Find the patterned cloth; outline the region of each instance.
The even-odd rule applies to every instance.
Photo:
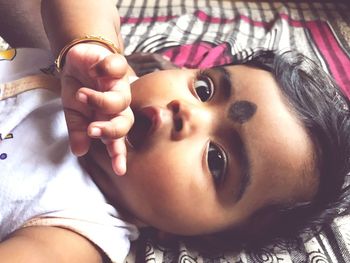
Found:
[[[127,54],[137,51],[162,53],[167,56],[177,65],[193,68],[204,67],[229,63],[235,59],[240,59],[249,55],[254,49],[261,48],[280,50],[298,50],[322,65],[327,72],[331,73],[345,92],[350,96],[350,77],[348,73],[350,69],[349,53],[350,49],[349,5],[336,0],[332,3],[263,3],[208,0],[187,1],[183,0],[153,1],[140,0],[126,1],[119,0],[117,4],[121,16],[122,30]]]
[[[333,76],[344,92],[350,97],[350,18],[350,5],[339,1],[328,3],[315,3],[248,2],[217,0],[196,0],[192,1],[182,0],[120,0],[116,3],[121,16],[122,34],[125,40],[126,55],[137,51],[154,52],[167,56],[178,66],[193,68],[202,68],[229,63],[235,60],[244,58],[259,48],[271,49],[281,51],[290,49],[300,51],[314,60]],[[291,241],[282,240],[274,244],[252,251],[225,251],[213,255],[192,247],[180,239],[167,245],[161,244],[154,235],[145,232],[137,242],[133,244],[132,250],[127,258],[127,262],[267,262],[319,262],[350,262],[350,217],[337,218],[331,225],[326,226],[321,234],[313,236],[300,236]]]

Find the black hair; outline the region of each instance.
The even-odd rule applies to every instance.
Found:
[[[290,239],[294,240],[302,234],[318,234],[324,227],[332,222],[336,217],[348,214],[350,209],[350,187],[347,181],[350,176],[350,104],[349,99],[342,92],[333,78],[326,73],[319,65],[302,54],[290,51],[282,53],[271,51],[260,50],[241,60],[233,59],[234,63],[221,66],[244,65],[268,71],[274,76],[289,107],[296,115],[306,130],[315,145],[315,167],[318,172],[319,182],[317,192],[312,201],[290,205],[275,205],[263,208],[255,213],[244,225],[237,228],[206,236],[196,237],[182,236],[186,243],[205,253],[211,253],[234,248],[256,249],[274,242],[286,242]],[[305,173],[312,173],[313,171],[305,169]]]
[[[255,247],[282,238],[294,238],[301,233],[319,233],[324,226],[332,222],[336,217],[348,214],[350,207],[350,187],[348,181],[350,166],[350,115],[349,110],[350,106],[349,99],[342,92],[333,78],[326,73],[320,66],[310,59],[299,53],[289,51],[278,54],[277,52],[260,50],[243,60],[233,63],[245,65],[265,70],[273,74],[287,102],[305,128],[313,142],[316,150],[315,165],[319,175],[319,186],[316,194],[311,201],[300,204],[295,204],[290,206],[284,205],[266,207],[256,212],[245,226],[236,232],[232,238],[233,240],[239,238],[234,243],[239,242],[247,247]],[[259,231],[244,231],[250,228],[256,230],[251,224],[259,224],[259,220],[266,215],[273,215],[267,217],[269,224],[260,224]],[[221,233],[220,236],[226,239],[233,233]]]

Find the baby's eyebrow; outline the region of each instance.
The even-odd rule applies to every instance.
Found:
[[[216,71],[220,74],[219,83],[219,87],[222,89],[224,97],[227,99],[229,99],[230,98],[232,93],[233,93],[233,88],[231,76],[230,72],[225,68],[221,66],[222,67],[215,67],[211,69],[215,71]]]
[[[241,140],[241,143],[239,153],[239,159],[241,170],[242,177],[240,183],[238,194],[236,201],[237,202],[242,198],[248,187],[251,183],[251,175],[250,171],[251,171],[250,167],[251,167],[249,156],[247,152],[246,148],[243,142]]]

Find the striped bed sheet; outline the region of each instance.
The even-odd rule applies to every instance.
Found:
[[[347,95],[350,95],[350,77],[348,73],[350,68],[349,52],[350,47],[349,4],[338,1],[322,3],[294,2],[285,3],[277,2],[248,2],[217,0],[205,0],[187,1],[183,0],[153,1],[140,0],[126,1],[120,0],[117,4],[121,16],[122,30],[127,54],[137,51],[162,53],[167,56],[177,65],[194,68],[225,64],[235,59],[240,59],[249,55],[254,49],[261,48],[279,50],[298,50],[322,65],[337,81]]]
[[[228,63],[246,57],[259,48],[282,51],[287,50],[297,50],[311,58],[323,67],[334,78],[346,95],[350,97],[350,4],[340,1],[327,2],[301,1],[284,3],[276,1],[262,2],[215,0],[119,0],[116,4],[120,13],[122,25],[121,32],[124,38],[126,55],[136,52],[154,52],[168,57],[172,62],[181,67],[196,68],[204,68]],[[146,232],[134,243],[126,261],[131,262],[274,262],[350,262],[350,217],[337,218],[331,225],[325,226],[324,231],[314,236],[299,236],[292,240],[284,240],[253,251],[244,250],[240,251],[224,251],[212,255],[191,247],[180,239],[167,245],[159,243],[154,236]]]

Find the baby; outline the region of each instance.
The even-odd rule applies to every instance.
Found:
[[[349,125],[348,100],[338,92],[334,83],[317,65],[300,54],[286,53],[280,55],[262,51],[255,54],[245,62],[202,70],[182,69],[156,72],[143,76],[130,85],[132,99],[130,105],[136,121],[127,135],[127,170],[125,176],[116,176],[108,162],[109,158],[102,143],[96,140],[88,154],[91,176],[103,192],[114,205],[123,209],[137,221],[167,232],[185,235],[200,235],[224,232],[229,230],[244,231],[249,238],[287,232],[295,234],[296,226],[325,209],[325,203],[336,199],[342,192],[341,188],[348,168],[348,148],[349,136],[346,131]],[[334,131],[338,137],[334,138]]]
[[[106,256],[112,261],[121,262],[127,253],[127,241],[137,239],[137,227],[151,226],[162,231],[179,235],[231,237],[243,243],[273,236],[289,236],[303,227],[317,226],[332,219],[337,215],[348,211],[348,189],[342,187],[349,169],[349,100],[342,95],[332,80],[315,64],[301,55],[290,53],[257,52],[245,61],[237,61],[237,65],[225,65],[204,70],[182,69],[155,72],[136,79],[122,55],[111,52],[109,42],[96,40],[70,46],[61,65],[62,102],[68,127],[66,131],[60,102],[55,94],[49,91],[31,91],[36,97],[37,102],[10,132],[28,134],[28,156],[39,157],[37,164],[23,162],[28,167],[39,167],[31,176],[8,165],[2,169],[10,180],[19,175],[27,189],[18,189],[18,184],[8,185],[3,181],[1,187],[9,192],[1,191],[2,199],[12,198],[8,210],[12,212],[18,199],[17,205],[29,204],[29,216],[15,215],[15,227],[9,223],[10,213],[4,221],[9,224],[1,229],[9,235],[0,246],[2,258],[26,257],[37,258],[45,262],[52,257],[59,260],[93,262]],[[14,190],[19,195],[25,190],[36,193],[35,202],[23,194],[21,199],[11,196]],[[8,105],[23,102],[23,94],[5,101]],[[68,150],[68,131],[73,152],[82,156],[79,163]],[[8,140],[1,143],[0,152],[9,151]],[[46,164],[53,168],[48,172],[40,172],[40,167]],[[42,139],[40,151],[34,149]],[[99,225],[104,230],[101,236]]]

